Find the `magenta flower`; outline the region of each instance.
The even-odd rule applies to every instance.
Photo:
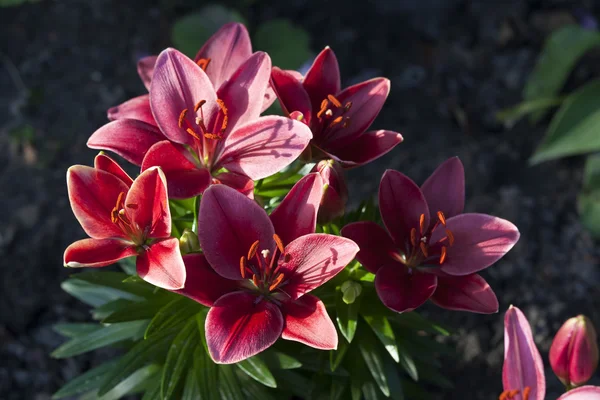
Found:
[[[439,166],[420,188],[410,179],[397,171],[389,170],[382,177],[379,192],[380,213],[388,232],[375,223],[369,221],[352,223],[342,228],[342,235],[356,241],[360,248],[357,258],[367,270],[376,274],[375,285],[379,297],[388,308],[398,312],[412,311],[430,298],[434,303],[443,308],[481,313],[497,313],[498,303],[495,294],[483,278],[476,273],[497,261],[509,251],[518,240],[519,233],[516,227],[508,221],[484,214],[462,214],[464,206],[464,170],[459,158],[451,158]]]
[[[313,173],[300,180],[270,216],[253,201],[232,189],[222,185],[211,186],[203,195],[199,213],[199,239],[204,253],[184,256],[188,276],[185,287],[178,292],[211,307],[206,320],[206,336],[209,352],[216,363],[234,363],[252,356],[268,348],[279,338],[300,342],[318,349],[336,349],[338,341],[337,333],[323,303],[309,292],[331,279],[353,259],[358,250],[356,244],[348,239],[332,235],[314,233],[317,213],[323,185],[320,177]]]
[[[584,386],[571,390],[570,390],[558,398],[557,400],[600,400],[600,387],[595,386],[591,386]]]
[[[543,361],[534,342],[530,326],[526,318],[519,309],[511,305],[505,315],[504,324],[504,345],[503,386],[504,390],[498,399],[503,400],[544,400],[546,389]]]
[[[402,135],[388,130],[366,131],[379,113],[388,95],[390,88],[390,80],[383,78],[376,78],[353,85],[342,91],[339,67],[335,53],[327,46],[317,57],[304,78],[295,73],[274,67],[271,76],[271,83],[285,112],[293,119],[300,119],[311,128],[313,134],[312,147],[313,159],[332,158],[340,162],[346,167],[358,166],[369,162],[381,156],[389,151],[403,140]]]
[[[178,239],[170,237],[171,229],[171,220],[167,197],[167,189],[165,179],[159,168],[149,169],[133,180],[111,159],[101,154],[95,158],[95,168],[79,165],[68,168],[67,177],[69,200],[75,216],[84,230],[92,238],[80,240],[70,245],[64,252],[64,264],[68,267],[104,267],[129,256],[137,256],[136,263],[138,276],[159,287],[172,290],[182,288],[185,281],[185,269],[180,252]]]

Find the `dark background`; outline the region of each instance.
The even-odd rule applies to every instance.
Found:
[[[600,15],[600,7],[592,1],[443,0],[343,2],[308,0],[241,0],[251,29],[272,17],[287,17],[309,32],[314,53],[329,44],[337,53],[345,85],[381,74],[392,79],[392,92],[374,127],[402,131],[406,141],[382,159],[349,174],[353,204],[375,193],[381,175],[386,168],[398,169],[421,183],[447,157],[458,155],[465,165],[467,178],[467,210],[493,214],[513,221],[521,230],[521,240],[506,257],[483,273],[498,295],[501,313],[488,316],[441,311],[428,304],[421,311],[455,330],[448,342],[458,350],[458,359],[444,359],[443,372],[456,383],[456,388],[438,396],[445,399],[495,399],[502,390],[503,313],[510,303],[520,307],[529,318],[545,362],[553,335],[566,318],[585,312],[600,328],[598,247],[577,219],[576,196],[581,184],[583,158],[571,158],[528,168],[527,159],[544,134],[548,120],[535,127],[523,121],[508,131],[494,119],[496,111],[519,102],[521,90],[548,33],[566,23],[580,21],[582,16]],[[48,399],[59,386],[110,354],[99,352],[65,360],[53,360],[47,354],[63,341],[50,327],[58,321],[88,321],[88,309],[60,289],[60,284],[70,273],[62,267],[62,252],[69,243],[84,236],[70,210],[66,196],[65,171],[71,164],[91,164],[95,153],[84,146],[89,135],[105,122],[106,109],[145,91],[135,71],[136,60],[170,45],[170,29],[175,19],[202,5],[193,1],[70,1],[45,1],[0,10],[0,382],[0,399]],[[592,52],[576,67],[567,86],[572,88],[595,75],[600,57]],[[559,396],[561,385],[547,367],[548,399]]]

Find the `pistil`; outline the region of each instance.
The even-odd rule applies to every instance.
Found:
[[[265,295],[278,289],[286,283],[284,273],[280,273],[279,270],[282,265],[290,260],[289,254],[285,254],[285,247],[277,234],[273,235],[276,246],[273,255],[269,249],[264,249],[259,252],[258,249],[260,244],[258,240],[252,244],[246,256],[240,257],[240,271],[242,279],[251,279],[256,288]]]

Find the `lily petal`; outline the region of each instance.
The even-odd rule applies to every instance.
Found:
[[[346,225],[341,231],[342,235],[356,242],[360,249],[356,256],[357,260],[370,272],[375,273],[383,266],[394,262],[392,255],[397,253],[397,249],[394,243],[386,231],[381,227],[375,223],[370,221],[361,221]]]
[[[171,227],[171,217],[168,203],[166,178],[159,168],[154,167],[145,171],[135,179],[125,199],[125,205],[128,214],[134,224],[147,233],[147,238],[166,238],[170,237]]]
[[[133,180],[113,159],[106,155],[101,152],[101,153],[96,156],[94,160],[94,168],[100,170],[108,172],[116,176],[122,180],[128,187],[131,187]]]
[[[341,89],[341,80],[338,62],[334,52],[330,47],[325,47],[315,59],[311,67],[304,78],[303,85],[311,100],[313,110],[318,110],[322,101],[329,95],[337,95]]]
[[[392,310],[400,313],[412,311],[420,306],[427,301],[435,291],[437,286],[437,276],[415,270],[410,273],[404,266],[396,264],[389,264],[380,268],[377,272],[375,280],[375,285],[377,293],[384,305]]]
[[[69,200],[74,214],[84,230],[89,236],[96,239],[115,238],[124,237],[123,233],[119,227],[111,222],[111,213],[121,192],[126,193],[129,188],[123,181],[113,174],[87,166],[77,165],[69,168],[67,172],[67,183]]]
[[[338,336],[334,325],[326,310],[324,303],[317,297],[307,294],[294,301],[283,302],[281,306],[285,321],[285,325],[281,336],[283,339],[295,341],[305,344],[314,348],[325,350],[332,350],[337,348],[338,342]]]
[[[454,244],[447,247],[447,254],[445,262],[441,266],[441,270],[451,275],[468,275],[486,268],[500,259],[515,245],[519,238],[519,232],[515,225],[508,221],[503,219],[484,214],[468,213],[446,219],[447,229],[451,231],[454,238]],[[446,237],[446,232],[442,229],[435,229],[432,234],[430,241],[434,243]]]
[[[319,205],[323,191],[323,182],[321,177],[315,173],[310,173],[301,179],[296,183],[285,197],[279,206],[271,213],[270,218],[276,232],[279,236],[284,244],[288,244],[299,237],[315,232],[316,222]]]
[[[146,154],[141,167],[142,171],[157,166],[161,168],[167,179],[168,193],[170,198],[179,199],[183,199],[196,196],[202,193],[211,183],[211,179],[210,172],[204,168],[200,168],[186,158],[182,152],[187,152],[184,148],[169,141],[165,140],[158,143],[151,147]]]
[[[273,88],[285,113],[290,114],[295,111],[302,113],[303,118],[302,122],[310,126],[312,108],[309,96],[302,84],[293,74],[288,71],[283,71],[277,67],[273,67],[271,73],[271,80]]]
[[[558,398],[557,400],[600,400],[600,387],[587,385],[588,386],[584,386],[570,390]]]
[[[427,201],[431,213],[436,213],[440,211],[444,213],[445,218],[451,218],[463,212],[465,197],[465,186],[464,169],[463,165],[458,157],[454,157],[447,160],[439,166],[425,182],[421,187],[421,189]],[[437,220],[436,215],[431,215],[431,227]]]
[[[208,262],[203,254],[197,253],[183,255],[183,260],[186,270],[186,275],[185,286],[181,289],[174,291],[196,301],[203,305],[210,307],[223,295],[239,290],[239,286],[236,281],[229,280],[224,278],[215,272]]]
[[[325,152],[331,155],[347,168],[363,165],[372,161],[382,156],[390,151],[397,145],[403,141],[403,136],[399,133],[386,130],[379,130],[377,131],[370,131],[343,141],[337,142],[327,147]]]
[[[250,38],[247,30],[243,24],[237,23],[228,23],[218,30],[204,45],[197,54],[194,60],[196,62],[202,59],[210,59],[210,63],[206,69],[206,73],[210,80],[217,89],[236,71],[243,62],[251,56],[252,50]]]
[[[239,192],[243,194],[250,199],[254,199],[254,181],[250,178],[244,175],[234,173],[230,172],[222,172],[214,176],[213,183],[222,184],[235,189]]]
[[[294,161],[306,147],[312,137],[310,129],[301,122],[278,116],[265,116],[241,126],[224,139],[223,150],[215,163],[215,168],[223,167],[232,172],[243,174],[255,180],[261,179],[276,173]]]
[[[388,231],[396,244],[398,248],[405,248],[406,244],[410,242],[410,233],[413,228],[419,233],[420,227],[420,216],[424,215],[424,231],[429,225],[429,210],[424,196],[419,187],[409,178],[403,174],[394,170],[387,170],[382,177],[379,190],[379,204],[381,216]]]
[[[281,335],[284,325],[284,320],[280,310],[273,302],[261,300],[255,295],[245,292],[234,292],[219,298],[214,305],[208,312],[205,324],[207,347],[214,362],[221,364],[229,364],[238,362],[255,355],[270,347]]]
[[[156,127],[156,122],[152,113],[150,105],[150,96],[146,93],[145,95],[139,96],[126,101],[120,105],[109,108],[107,115],[108,119],[112,121],[122,119],[128,119],[139,120],[155,127]]]
[[[152,77],[154,72],[154,67],[158,56],[153,56],[148,56],[140,59],[137,64],[137,70],[139,75],[147,90],[150,90]]]
[[[250,248],[255,241],[259,240],[259,250],[267,249],[272,252],[275,247],[273,237],[274,231],[273,226],[266,213],[259,205],[242,194],[233,189],[223,185],[213,185],[204,192],[199,210],[198,233],[200,244],[208,261],[218,274],[226,278],[236,280],[242,279],[240,271],[240,258],[247,255]]]
[[[451,310],[472,312],[476,313],[489,314],[498,312],[499,303],[495,294],[487,282],[479,275],[474,274],[470,275],[457,277],[453,276],[442,276],[438,275],[438,282],[436,290],[430,300],[435,304],[443,308]]]
[[[64,255],[64,265],[71,268],[86,267],[102,267],[110,265],[121,259],[136,255],[137,251],[131,242],[120,239],[84,239],[75,242],[66,248]]]
[[[218,112],[217,96],[212,84],[203,70],[189,58],[175,49],[169,48],[160,53],[156,62],[150,93],[150,102],[153,114],[160,129],[166,137],[177,143],[194,145],[194,137],[186,132],[186,126],[196,127],[196,116],[204,115],[206,126],[213,126]],[[195,105],[202,100],[206,101],[201,110],[194,112]],[[182,127],[179,127],[180,115],[185,108],[189,111],[182,120]]]
[[[103,126],[94,132],[88,140],[87,145],[89,148],[101,150],[109,150],[119,155],[133,164],[140,166],[147,151],[155,144],[165,139],[156,126],[150,125],[144,122],[132,119],[119,119]]]
[[[179,240],[175,238],[171,238],[156,242],[150,245],[148,249],[139,254],[136,261],[137,274],[146,281],[156,286],[169,290],[183,289],[186,278],[186,271],[179,248]]]
[[[546,387],[543,362],[539,352],[534,342],[530,326],[526,318],[518,308],[510,306],[505,315],[504,322],[504,346],[503,383],[504,390],[518,390],[521,392],[515,396],[513,400],[522,400],[521,394],[526,387],[530,387],[529,400],[543,400],[545,397]]]
[[[289,258],[289,262],[282,262],[280,257],[280,270],[286,278],[286,283],[281,288],[294,300],[327,282],[340,272],[349,262],[353,260],[359,248],[352,240],[329,234],[308,234],[294,240],[285,247],[285,253]]]

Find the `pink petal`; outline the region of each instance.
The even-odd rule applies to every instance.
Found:
[[[315,232],[317,214],[323,191],[323,182],[320,176],[315,173],[310,173],[301,179],[296,183],[285,197],[279,206],[271,213],[270,218],[276,233],[281,239],[285,246],[297,238],[304,235],[310,234]]]
[[[99,170],[103,170],[116,176],[120,179],[129,187],[131,187],[133,180],[113,159],[106,155],[101,152],[101,153],[96,156],[94,160],[94,168]]]
[[[113,174],[86,166],[77,165],[69,168],[67,175],[67,183],[69,200],[74,214],[84,230],[91,237],[97,239],[124,237],[123,233],[119,227],[111,222],[111,212],[115,206],[120,193],[126,193],[129,188],[123,181]]]
[[[241,279],[240,266],[240,258],[247,255],[250,248],[255,241],[259,240],[259,251],[265,249],[272,251],[275,246],[273,238],[274,231],[272,224],[264,210],[256,203],[237,191],[224,185],[213,185],[205,191],[199,208],[198,234],[201,246],[208,261],[215,271],[225,278],[237,280]]]
[[[102,267],[110,265],[121,259],[128,257],[138,255],[133,243],[120,239],[84,239],[75,242],[66,248],[64,255],[64,265],[71,268],[86,267]]]
[[[136,165],[141,165],[146,152],[155,144],[160,141],[165,140],[165,138],[160,132],[157,127],[150,125],[144,122],[132,119],[119,119],[103,126],[94,132],[88,140],[87,145],[90,149],[109,150],[119,155],[128,161]]]
[[[136,262],[137,272],[140,277],[146,281],[158,287],[170,290],[182,289],[186,280],[186,269],[181,256],[179,245],[179,240],[175,238],[169,238],[152,243],[147,250],[142,252],[137,258]]]
[[[570,390],[558,398],[557,400],[600,400],[600,387],[587,385],[588,386],[584,386]]]
[[[430,224],[432,225],[438,220],[435,214],[439,211],[443,212],[446,218],[450,218],[463,212],[465,192],[464,167],[458,157],[453,157],[441,164],[425,182],[421,187],[421,189],[427,201],[431,215],[431,220]]]
[[[107,111],[107,116],[109,120],[131,119],[140,121],[156,127],[156,122],[152,113],[150,105],[150,96],[146,94],[141,96],[130,99],[119,105],[111,108]]]
[[[390,151],[397,145],[403,141],[403,137],[400,133],[384,130],[366,132],[358,136],[334,143],[324,150],[340,161],[346,168],[359,166],[370,162],[382,156]]]
[[[521,394],[527,386],[530,388],[529,400],[543,400],[545,395],[546,387],[543,362],[539,352],[534,342],[530,326],[526,318],[518,308],[510,306],[505,315],[504,322],[504,347],[503,384],[504,390],[519,390]],[[519,393],[513,400],[522,400],[522,396]]]
[[[284,280],[285,284],[281,285],[282,289],[294,300],[327,282],[340,272],[349,262],[353,260],[359,248],[352,240],[328,234],[308,234],[294,240],[285,247],[285,258],[289,257],[289,262],[285,262],[280,258],[280,270],[285,276]]]
[[[213,361],[220,364],[229,364],[238,362],[255,355],[273,345],[280,336],[284,325],[284,319],[278,307],[273,303],[246,292],[234,292],[219,298],[207,314],[205,326],[208,349]]]
[[[187,126],[196,127],[196,116],[204,115],[205,123],[208,127],[212,126],[219,110],[217,103],[217,97],[212,84],[207,76],[200,67],[185,55],[174,49],[169,48],[160,53],[156,62],[150,93],[150,101],[153,114],[160,129],[166,137],[177,143],[193,145],[195,140],[186,130]],[[201,110],[194,112],[194,106],[202,100],[206,101]],[[179,124],[180,116],[184,109],[188,110],[180,128]]]
[[[382,177],[379,190],[379,204],[381,216],[387,229],[397,246],[403,250],[410,242],[410,232],[414,227],[418,235],[420,231],[420,217],[424,214],[424,231],[429,225],[429,210],[424,196],[419,187],[409,178],[403,174],[394,170],[387,170]]]
[[[146,233],[146,238],[166,238],[170,237],[171,227],[171,219],[169,206],[168,202],[166,178],[159,168],[155,167],[144,171],[142,174],[135,179],[125,199],[125,206],[127,214],[133,223]]]
[[[223,152],[218,156],[215,167],[223,167],[230,171],[246,175],[254,180],[262,179],[278,172],[296,159],[306,147],[312,137],[310,129],[301,122],[278,116],[266,116],[253,121],[238,128],[224,139]]]
[[[375,273],[383,266],[394,262],[394,255],[398,254],[396,246],[386,231],[381,227],[375,223],[370,221],[362,221],[349,224],[342,228],[341,233],[343,236],[352,240],[359,246],[360,250],[356,256],[357,260],[370,272]]]
[[[154,166],[160,166],[167,179],[168,193],[170,198],[179,199],[183,199],[193,197],[199,195],[210,185],[211,181],[210,173],[207,169],[199,167],[187,159],[183,153],[188,150],[167,140],[156,144],[149,149],[144,158],[141,168],[145,170]]]
[[[331,48],[327,47],[315,58],[312,66],[307,73],[304,80],[303,85],[311,100],[313,110],[318,110],[322,101],[329,95],[337,95],[341,89],[341,81],[338,63],[336,56]]]
[[[385,78],[373,78],[373,79],[350,86],[337,95],[337,99],[344,105],[348,102],[352,103],[350,110],[343,115],[350,119],[349,126],[343,129],[343,124],[338,124],[328,133],[327,138],[322,144],[326,149],[330,146],[335,147],[341,147],[343,142],[351,138],[358,136],[367,130],[379,113],[389,93],[390,87],[390,81]]]
[[[261,113],[267,110],[274,102],[277,98],[276,94],[272,86],[269,84],[265,91],[262,104]]]
[[[302,84],[294,75],[287,71],[284,71],[274,66],[271,72],[272,85],[276,94],[285,113],[290,114],[295,111],[298,111],[303,114],[303,122],[308,125],[310,125],[312,108],[309,96]]]
[[[431,297],[431,301],[435,304],[445,309],[478,313],[489,314],[498,312],[498,301],[495,294],[487,282],[480,276],[480,275],[475,274],[471,275],[457,277],[453,276],[442,276],[438,275],[438,282],[436,291]]]
[[[437,284],[437,278],[434,274],[424,273],[413,269],[411,272],[405,267],[396,263],[386,265],[378,270],[375,279],[375,286],[379,297],[385,306],[396,312],[407,312],[412,311],[422,305],[435,292]]]
[[[284,302],[281,306],[285,321],[285,326],[281,336],[283,339],[296,341],[321,350],[332,350],[337,348],[338,342],[338,336],[334,325],[326,310],[324,303],[317,297],[307,294],[294,301]]]
[[[243,194],[250,199],[254,199],[254,181],[246,176],[234,173],[228,172],[222,172],[213,177],[213,184],[222,184],[235,189],[239,192]]]
[[[447,219],[447,229],[451,231],[454,237],[454,243],[447,248],[447,258],[441,267],[442,271],[452,275],[468,275],[486,268],[500,259],[515,245],[519,238],[519,231],[510,221],[484,214],[466,213]],[[431,236],[430,242],[435,243],[445,237],[446,233],[444,229],[435,229]]]
[[[217,97],[224,101],[228,111],[228,117],[227,132],[232,132],[236,127],[258,118],[262,111],[263,101],[266,89],[268,86],[271,73],[271,59],[265,52],[256,52],[241,65],[228,81],[224,82],[217,92]]]
[[[225,25],[210,38],[204,45],[195,57],[194,61],[210,58],[210,63],[206,69],[206,73],[210,80],[217,89],[236,71],[243,62],[251,56],[252,52],[250,38],[248,32],[243,24],[237,23],[230,23]]]
[[[138,61],[137,66],[138,75],[139,75],[147,90],[150,90],[152,77],[154,72],[154,67],[158,56],[148,56],[143,58]]]
[[[186,296],[206,306],[212,306],[221,296],[239,289],[237,281],[226,279],[217,274],[209,264],[203,254],[195,253],[182,256],[186,271],[185,287],[175,292]]]

